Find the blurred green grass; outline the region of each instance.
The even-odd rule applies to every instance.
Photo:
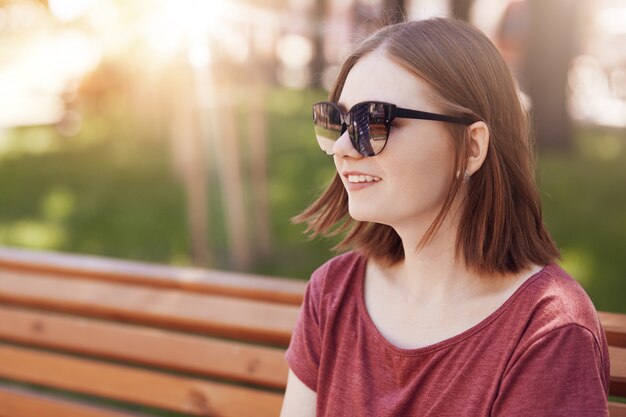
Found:
[[[130,259],[185,265],[191,263],[183,186],[172,170],[170,143],[166,137],[147,135],[117,106],[115,111],[100,107],[84,114],[83,130],[72,138],[61,137],[50,127],[19,128],[0,133],[0,244],[4,245],[94,254]],[[568,154],[540,153],[537,177],[542,193],[545,220],[563,252],[563,265],[588,291],[598,309],[626,312],[626,195],[626,132],[579,128],[576,133],[574,151]],[[325,97],[322,91],[269,90],[266,104],[269,128],[268,169],[272,240],[272,254],[256,261],[250,272],[306,279],[314,268],[332,255],[330,248],[335,242],[320,240],[309,241],[302,233],[304,226],[291,224],[290,219],[307,205],[332,178],[333,162],[316,147],[310,124],[310,104]],[[212,174],[209,207],[210,233],[216,268],[229,269],[218,187]]]
[[[587,128],[576,130],[575,147],[573,154],[545,153],[539,154],[539,166],[537,176],[542,196],[545,221],[562,251],[563,267],[585,287],[599,310],[626,312],[626,131],[604,131],[597,129]]]

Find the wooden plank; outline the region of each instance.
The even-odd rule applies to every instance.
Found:
[[[282,394],[235,386],[198,379],[165,374],[149,370],[139,369],[91,360],[70,357],[63,355],[4,345],[0,345],[0,376],[8,379],[42,385],[112,399],[201,416],[239,417],[244,416],[275,416],[279,414],[282,401]]]
[[[626,348],[621,348],[609,346],[610,370],[610,394],[615,396],[626,397]]]
[[[0,270],[0,301],[8,303],[73,312],[94,316],[176,328],[224,336],[287,345],[298,314],[299,308],[295,306],[252,300],[244,300],[221,296],[189,293],[183,291],[159,289],[115,283],[65,279],[56,276],[16,271]]]
[[[148,415],[117,410],[107,406],[88,404],[83,401],[71,400],[59,398],[48,394],[43,394],[29,389],[23,388],[10,387],[5,385],[0,385],[0,416],[5,417],[39,417],[52,416],[75,417],[148,417]]]
[[[297,305],[301,304],[306,283],[300,280],[195,268],[162,265],[85,255],[68,254],[52,252],[42,252],[0,247],[0,268],[57,274],[95,280],[100,280],[182,290],[194,292],[225,295]]]
[[[626,417],[626,404],[619,403],[613,402],[609,402],[609,413],[610,417]]]
[[[626,314],[606,312],[598,312],[599,317],[603,327],[604,327],[609,345],[626,348]]]
[[[288,370],[284,357],[284,349],[257,346],[138,326],[119,323],[109,323],[98,320],[74,317],[47,312],[32,311],[0,305],[0,338],[9,341],[83,354],[159,367],[207,376],[219,377],[278,388],[285,388]]]

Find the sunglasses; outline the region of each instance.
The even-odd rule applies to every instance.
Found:
[[[336,103],[326,101],[313,104],[313,121],[317,140],[320,147],[327,155],[334,155],[333,148],[335,143],[347,129],[353,146],[362,156],[369,157],[377,155],[384,149],[387,142],[392,122],[396,118],[402,118],[440,121],[468,125],[474,122],[470,119],[450,116],[396,107],[395,105],[383,102],[369,101],[356,104],[345,114]]]

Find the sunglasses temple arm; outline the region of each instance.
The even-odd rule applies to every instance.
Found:
[[[392,120],[394,117],[401,118],[405,118],[427,120],[439,121],[469,125],[474,122],[470,119],[444,115],[421,111],[399,108],[395,107],[391,112]]]

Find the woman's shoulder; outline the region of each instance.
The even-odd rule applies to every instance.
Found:
[[[349,285],[364,274],[366,260],[364,256],[355,251],[350,251],[334,257],[327,261],[315,270],[312,274],[309,283],[310,290],[318,297],[322,297],[325,295],[340,296],[356,286]]]
[[[582,286],[563,269],[555,264],[550,264],[532,277],[521,287],[513,310],[523,312],[527,317],[527,326],[536,330],[538,334],[544,334],[573,325],[587,329],[598,338],[602,331],[594,305]]]
[[[565,358],[573,358],[570,362],[587,363],[578,368],[594,367],[590,364],[595,362],[605,390],[608,385],[608,351],[605,335],[593,303],[580,284],[558,265],[552,264],[547,266],[528,280],[518,293],[517,299],[510,305],[511,309],[504,327],[515,342],[515,349],[510,361],[511,366],[524,367],[539,363],[543,366],[551,366],[557,370],[572,370],[565,365],[555,364]]]
[[[365,261],[365,259],[362,255],[355,251],[350,251],[334,257],[325,262],[312,273],[311,278],[311,282],[315,281],[321,284],[329,278],[327,277],[332,277],[334,281],[340,280],[342,278],[348,278],[362,268]]]

